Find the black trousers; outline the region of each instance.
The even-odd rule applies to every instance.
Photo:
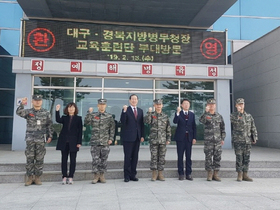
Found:
[[[184,154],[185,152],[186,162],[186,175],[190,175],[192,172],[192,162],[191,157],[192,145],[192,141],[189,141],[188,137],[187,135],[183,141],[176,141],[177,148],[178,162],[177,161],[178,167],[178,174],[180,175],[184,175],[184,169],[183,160]]]
[[[76,163],[77,151],[73,152],[70,152],[69,143],[67,143],[64,151],[61,151],[62,158],[61,159],[61,167],[62,175],[63,179],[65,177],[73,178],[74,176],[76,165]],[[68,156],[70,153],[70,164],[69,175],[67,175],[67,168]]]
[[[124,160],[124,179],[134,179],[137,173],[136,169],[138,161],[138,156],[140,144],[140,140],[138,139],[132,142],[125,141],[123,142]]]

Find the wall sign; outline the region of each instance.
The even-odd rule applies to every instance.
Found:
[[[208,69],[208,76],[211,77],[217,77],[218,75],[218,67],[213,66],[209,66]]]
[[[78,72],[78,73],[82,72],[82,62],[78,62],[74,61],[73,63],[73,60],[70,64],[70,72],[75,72],[73,73]]]
[[[199,64],[206,64],[225,65],[226,61],[226,37],[225,32],[213,32],[198,30],[193,30],[153,27],[131,26],[107,25],[89,23],[69,22],[45,20],[23,20],[23,43],[21,55],[24,57],[35,57],[54,58],[69,59],[92,60],[139,62],[145,63],[149,62],[158,63],[176,63]]]
[[[107,73],[110,74],[118,74],[118,63],[107,63]]]
[[[175,75],[178,76],[185,76],[186,72],[186,66],[184,66],[176,65],[175,68]]]
[[[152,75],[152,65],[150,64],[142,64],[142,74],[145,75]]]
[[[31,71],[44,71],[44,60],[31,60]]]

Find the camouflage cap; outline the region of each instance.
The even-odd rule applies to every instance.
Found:
[[[42,95],[33,95],[32,99],[37,101],[42,100]]]
[[[244,104],[245,102],[246,101],[242,98],[238,98],[237,100],[236,98],[236,104]]]
[[[216,100],[213,98],[207,100],[207,104],[216,104]]]
[[[157,104],[162,104],[162,100],[160,99],[156,99],[152,101],[154,102],[152,103]]]
[[[98,104],[106,104],[107,102],[107,100],[105,99],[98,99]]]

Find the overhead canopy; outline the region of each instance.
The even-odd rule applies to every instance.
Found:
[[[208,28],[238,0],[155,0],[17,0],[28,18],[61,19],[89,21],[135,24],[158,25],[186,27]]]

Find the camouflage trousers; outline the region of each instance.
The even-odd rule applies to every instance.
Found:
[[[205,141],[204,144],[205,162],[205,170],[209,171],[210,170],[214,170],[218,171],[220,168],[220,164],[222,151],[222,147],[221,143],[212,143]]]
[[[167,151],[166,144],[150,144],[151,160],[150,165],[150,169],[153,170],[157,170],[161,171],[164,170],[165,163],[165,159],[166,151]]]
[[[30,141],[26,141],[26,146],[25,153],[27,162],[26,165],[26,175],[29,176],[33,175],[40,176],[42,175],[43,171],[43,169],[44,157],[46,153],[45,144],[43,141],[37,142],[32,140]]]
[[[241,143],[234,143],[234,147],[236,158],[236,171],[239,172],[243,172],[241,171],[248,172],[250,159],[251,146],[252,148],[251,144]]]
[[[92,172],[95,173],[102,173],[106,172],[107,168],[107,161],[110,150],[109,146],[99,145],[95,145],[91,146],[92,164]]]

